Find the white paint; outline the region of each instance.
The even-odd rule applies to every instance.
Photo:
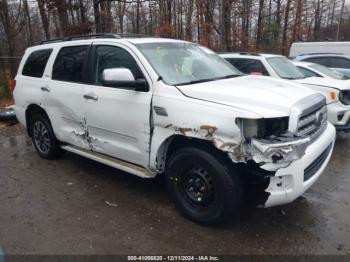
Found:
[[[338,100],[339,90],[350,90],[350,81],[339,80],[335,79],[329,79],[317,77],[311,77],[309,78],[300,79],[294,80],[283,80],[284,84],[287,81],[294,84],[294,91],[296,92],[297,89],[301,89],[306,87],[325,96],[327,100],[327,105],[328,119],[331,124],[338,126],[342,126],[347,124],[350,119],[350,105],[345,105]],[[275,71],[267,61],[267,58],[278,57],[284,57],[279,55],[266,54],[262,54],[258,56],[252,55],[242,55],[233,53],[231,54],[222,54],[221,56],[224,58],[234,58],[256,60],[260,61],[263,65],[269,74],[271,78],[281,79],[279,75]],[[337,94],[337,99],[332,101],[331,97],[332,92]],[[344,117],[340,120],[338,120],[338,114],[344,114]],[[254,77],[261,81],[260,79],[265,78],[269,78],[265,76],[259,77]],[[289,94],[293,92],[291,88]]]
[[[35,79],[17,74],[17,86],[14,93],[16,103],[15,110],[20,122],[26,126],[25,111],[31,103],[38,105],[47,112],[56,135],[60,141],[68,143],[62,148],[141,177],[154,177],[158,170],[163,170],[166,159],[162,159],[169,143],[176,136],[181,136],[211,143],[220,150],[228,152],[233,161],[243,162],[249,159],[263,159],[268,162],[270,170],[288,170],[291,177],[299,177],[302,168],[316,157],[312,146],[296,158],[286,160],[287,164],[275,163],[269,158],[262,158],[262,152],[252,156],[251,145],[244,138],[240,126],[236,123],[237,119],[256,119],[291,116],[291,123],[299,120],[292,115],[292,106],[303,100],[311,100],[314,92],[298,84],[276,79],[243,76],[236,78],[178,87],[170,86],[161,81],[152,67],[133,43],[160,42],[186,42],[169,39],[143,39],[101,39],[60,42],[28,48],[19,68],[20,73],[29,52],[44,48],[52,48],[53,51],[45,70],[43,79]],[[99,44],[117,46],[123,48],[131,54],[141,69],[150,87],[149,91],[145,92],[91,85],[77,84],[51,80],[52,66],[59,49],[64,46],[82,45],[83,44]],[[334,142],[334,129],[330,125],[315,142],[320,149]],[[153,110],[154,105],[166,110],[168,116],[158,115]],[[276,197],[271,204],[285,202],[282,198]],[[44,93],[40,87],[46,85],[52,91]],[[285,147],[287,143],[281,143],[273,146],[275,151],[278,146]],[[84,99],[84,94],[88,94],[97,99]],[[303,192],[302,188],[296,188],[296,194]],[[266,141],[266,148],[273,147]],[[295,168],[290,167],[297,163]]]
[[[342,42],[297,42],[293,43],[290,49],[289,57],[293,58],[298,56],[299,55],[314,53],[334,53],[350,55],[350,42],[344,42],[346,41]]]

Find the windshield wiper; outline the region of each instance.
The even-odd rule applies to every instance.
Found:
[[[233,75],[228,75],[221,78],[219,79],[226,79],[238,77],[243,76],[243,74],[231,74]]]
[[[175,86],[189,85],[194,84],[207,82],[219,80],[224,79],[232,78],[241,76],[243,75],[237,74],[233,74],[231,75],[224,76],[222,77],[212,78],[196,80],[191,81],[178,84]]]
[[[298,80],[308,78],[306,77],[283,77],[283,79],[290,80]]]

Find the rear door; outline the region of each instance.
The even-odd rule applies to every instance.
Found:
[[[132,90],[121,87],[116,88],[103,86],[101,82],[102,73],[104,69],[113,68],[126,68],[131,71],[135,79],[144,78],[148,81],[149,86],[152,87],[151,80],[146,71],[133,52],[123,45],[99,42],[93,45],[89,63],[91,66],[89,73],[91,77],[90,81],[90,85],[86,86],[84,93],[86,98],[84,102],[85,113],[88,131],[91,141],[91,146],[92,150],[120,159],[144,166],[148,165],[149,156],[150,128],[150,117],[152,93],[151,90],[145,92]]]
[[[54,58],[51,62],[51,71],[48,77],[50,78],[42,88],[43,92],[47,93],[45,101],[45,108],[49,116],[56,135],[60,141],[75,145],[84,148],[88,148],[89,144],[87,138],[87,133],[84,116],[83,99],[85,76],[85,67],[87,61],[90,48],[90,44],[83,44],[79,45],[67,44],[69,45],[55,50]]]
[[[46,92],[43,92],[42,87],[46,84],[47,78],[44,72],[48,70],[46,66],[53,51],[53,48],[44,48],[42,49],[33,51],[27,55],[27,53],[23,59],[25,60],[23,67],[20,65],[19,71],[16,77],[17,87],[14,91],[14,96],[16,101],[16,105],[15,109],[17,118],[22,124],[26,124],[25,115],[25,111],[29,104],[35,104],[43,106],[45,102]]]

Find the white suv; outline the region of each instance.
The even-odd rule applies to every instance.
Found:
[[[256,204],[266,207],[288,203],[300,196],[318,179],[329,161],[334,144],[335,128],[327,122],[325,98],[321,95],[281,80],[263,79],[243,75],[224,60],[211,51],[192,43],[170,39],[142,38],[127,39],[112,35],[96,35],[58,40],[28,48],[19,67],[14,93],[16,114],[20,122],[26,127],[40,157],[51,159],[61,154],[63,150],[72,152],[114,167],[143,178],[152,178],[159,174],[165,176],[166,186],[182,213],[192,220],[205,224],[217,223],[238,212],[242,199],[242,194],[257,194]]]
[[[272,54],[240,53],[228,53],[220,55],[237,68],[244,73],[249,74],[268,76],[281,79],[286,79],[303,85],[311,89],[324,95],[327,100],[328,118],[329,122],[335,126],[338,131],[350,131],[350,82],[337,79],[331,79],[316,77],[306,77],[300,69],[284,56]]]

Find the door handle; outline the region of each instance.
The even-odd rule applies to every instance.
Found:
[[[97,95],[96,95],[93,93],[87,93],[89,94],[84,94],[83,97],[88,100],[93,100],[97,101],[98,99]]]
[[[45,92],[50,92],[50,88],[47,86],[43,86],[42,85],[41,90]]]

